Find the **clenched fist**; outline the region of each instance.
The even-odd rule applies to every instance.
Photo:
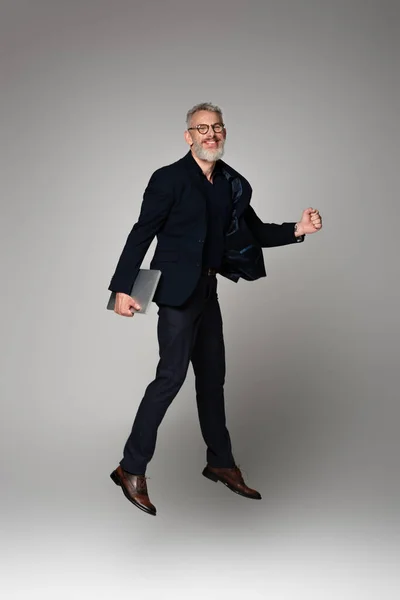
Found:
[[[132,317],[134,314],[131,309],[135,309],[135,310],[139,311],[141,307],[133,298],[128,295],[124,293],[117,293],[116,296],[114,311],[116,314],[127,317]]]
[[[322,220],[319,211],[316,209],[310,208],[306,208],[303,212],[300,222],[297,223],[297,231],[298,235],[311,234],[316,232],[322,228]]]

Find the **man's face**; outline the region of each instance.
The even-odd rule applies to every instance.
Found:
[[[185,134],[185,138],[187,142],[191,146],[193,154],[198,158],[209,162],[213,162],[220,159],[223,155],[226,136],[226,130],[216,133],[211,126],[221,123],[221,118],[218,113],[207,111],[198,111],[193,115],[189,130]],[[199,125],[209,125],[208,133],[202,134],[196,129],[192,129]]]

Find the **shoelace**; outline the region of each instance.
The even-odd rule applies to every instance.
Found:
[[[137,480],[137,488],[138,492],[145,492],[147,495],[147,482],[146,480],[151,478],[144,476],[139,476]]]
[[[238,474],[240,475],[241,483],[243,483],[245,485],[242,473],[242,469],[241,469],[240,465],[236,465],[235,469]],[[247,473],[246,473],[243,468],[243,473],[245,473],[246,477],[248,477]]]

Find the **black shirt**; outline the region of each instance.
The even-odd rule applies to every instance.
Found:
[[[203,267],[208,268],[219,269],[221,265],[224,251],[225,235],[231,221],[232,207],[232,199],[231,186],[229,182],[225,177],[218,162],[217,161],[213,173],[213,183],[210,183],[197,164],[196,164],[201,174],[202,183],[205,193],[207,201],[207,234],[204,245],[203,252]]]

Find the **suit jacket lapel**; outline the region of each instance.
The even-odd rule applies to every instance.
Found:
[[[230,169],[229,166],[224,163],[222,165],[222,171],[224,175],[231,184],[232,194],[232,217],[230,225],[228,229],[227,236],[229,236],[236,232],[239,228],[239,219],[248,205],[250,200],[249,194],[244,191],[241,177]]]
[[[201,173],[197,164],[194,160],[192,156],[190,150],[182,159],[188,174],[193,191],[197,193],[195,196],[198,201],[204,209],[204,215],[207,199],[205,190],[201,180]]]

